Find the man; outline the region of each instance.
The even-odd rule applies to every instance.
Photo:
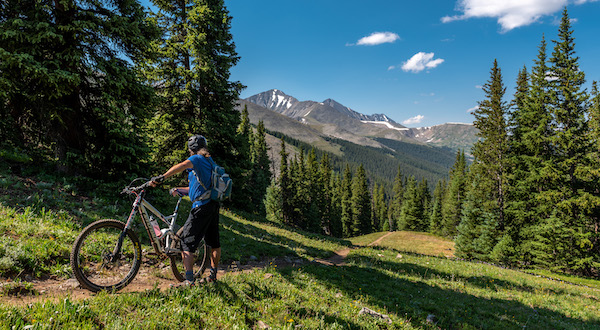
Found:
[[[216,165],[210,156],[207,147],[207,140],[201,135],[194,135],[188,139],[188,148],[190,152],[190,157],[184,161],[175,165],[162,175],[158,177],[152,178],[152,185],[155,186],[161,183],[164,179],[188,170],[189,187],[172,188],[170,192],[173,196],[180,195],[188,195],[193,204],[188,218],[183,227],[181,240],[182,256],[185,272],[185,281],[179,284],[185,286],[194,285],[193,265],[194,261],[194,252],[203,238],[206,244],[211,247],[210,261],[211,265],[209,276],[201,280],[202,283],[216,281],[217,268],[221,254],[219,234],[219,202],[211,200],[205,192],[210,188],[212,168]]]

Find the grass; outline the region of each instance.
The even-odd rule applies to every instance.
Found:
[[[0,302],[0,329],[18,329],[28,327],[32,329],[161,329],[174,328],[257,329],[264,325],[277,329],[471,329],[505,328],[510,329],[600,329],[600,281],[538,271],[540,276],[479,263],[462,261],[446,257],[452,250],[452,242],[421,233],[395,232],[388,235],[376,246],[366,246],[387,233],[376,233],[348,240],[335,239],[311,234],[268,222],[262,219],[222,210],[221,229],[224,263],[238,261],[243,263],[256,259],[267,261],[267,267],[248,272],[228,273],[217,284],[174,290],[152,290],[130,293],[101,293],[84,300],[76,300],[69,297],[56,301],[41,299],[27,306],[14,306]],[[3,294],[36,294],[29,283],[16,279],[17,274],[25,272],[35,275],[61,274],[60,269],[66,265],[66,257],[75,236],[84,224],[109,212],[99,200],[90,199],[89,207],[78,216],[69,209],[79,200],[76,195],[64,199],[64,210],[58,202],[51,210],[30,205],[12,205],[0,200],[0,258],[11,262],[13,268],[0,276],[14,278],[11,285],[3,285]],[[326,266],[312,261],[317,258],[327,258],[336,251],[353,246],[343,266]],[[268,259],[300,260],[299,266],[285,267],[269,265]],[[390,317],[391,322],[358,313],[363,307]],[[68,271],[63,269],[61,277],[66,278]],[[122,212],[114,208],[115,217]]]
[[[393,232],[385,237],[378,245],[379,246],[400,251],[436,256],[454,257],[454,242],[447,239],[441,238],[431,234],[427,233],[401,231],[399,232]],[[356,245],[365,246],[383,236],[386,233],[375,233],[351,239],[352,243]]]

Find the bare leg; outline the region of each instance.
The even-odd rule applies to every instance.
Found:
[[[220,260],[221,254],[221,248],[211,249],[211,267],[213,268],[217,268],[218,265]]]
[[[193,266],[195,257],[194,254],[188,251],[182,251],[182,258],[184,267],[186,271],[193,271]]]

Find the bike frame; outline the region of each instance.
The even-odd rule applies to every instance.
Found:
[[[168,233],[175,235],[175,223],[177,218],[178,212],[182,197],[180,196],[178,200],[173,213],[167,216],[164,215],[146,200],[144,198],[145,194],[145,190],[143,190],[138,193],[136,191],[136,198],[133,203],[132,210],[129,216],[125,227],[125,231],[120,236],[118,244],[114,251],[119,251],[121,243],[127,230],[132,230],[135,215],[139,212],[143,224],[150,238],[153,247],[157,254],[160,254],[166,256],[166,247],[170,245],[170,242],[165,242],[166,246],[161,245],[160,238],[164,236],[168,236],[164,239],[169,239]],[[159,220],[168,225],[167,231],[162,233],[161,237],[156,235],[150,223],[151,214],[155,215]],[[179,252],[176,250],[172,250],[168,252]]]

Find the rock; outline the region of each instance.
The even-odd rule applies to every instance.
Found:
[[[400,258],[399,259],[403,257],[401,254],[397,254],[396,258]]]
[[[429,323],[433,323],[433,324],[437,323],[437,317],[433,314],[429,314],[426,319],[427,322]]]
[[[269,326],[262,321],[259,320],[257,323],[258,330],[259,329],[270,329],[270,326]]]
[[[256,256],[252,255],[248,258],[252,261],[257,261],[258,259]]]
[[[70,280],[66,280],[60,287],[64,289],[74,289],[79,287],[80,286],[79,282],[75,279],[68,279]]]
[[[267,279],[272,277],[274,275],[270,273],[266,273],[264,276],[264,279]]]
[[[389,324],[392,324],[392,320],[388,316],[369,309],[365,307],[364,307],[359,311],[359,315],[367,315],[372,317],[381,319],[385,321]]]

